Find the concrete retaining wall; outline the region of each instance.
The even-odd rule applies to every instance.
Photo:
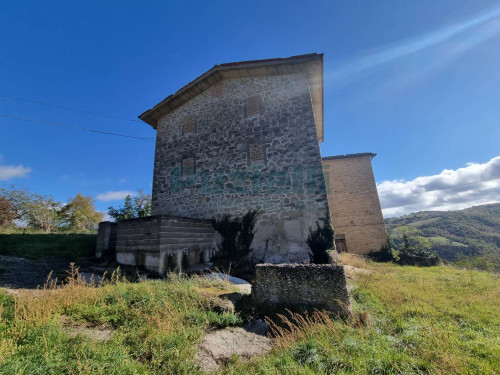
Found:
[[[252,295],[255,302],[264,305],[280,305],[292,307],[307,307],[334,311],[344,316],[349,315],[350,307],[349,296],[346,286],[346,280],[343,266],[332,265],[296,264],[257,264],[256,269],[256,280],[252,288]]]
[[[98,234],[96,246],[96,257],[100,258],[101,257],[114,256],[116,248],[117,223],[106,221],[99,223]]]
[[[118,223],[110,223],[116,225],[116,261],[121,264],[135,266],[140,266],[162,275],[170,271],[192,271],[205,268],[206,263],[210,260],[214,247],[214,231],[209,220],[159,215],[123,220]],[[108,225],[99,225],[99,238],[104,236]],[[102,247],[98,244],[98,250]]]

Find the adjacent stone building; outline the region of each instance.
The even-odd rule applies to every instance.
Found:
[[[387,242],[387,236],[371,163],[376,154],[370,153],[360,153],[344,155],[323,157],[323,164],[327,188],[329,205],[332,224],[335,230],[335,243],[338,252],[350,252],[358,254],[366,254],[372,250],[379,250],[381,246]]]
[[[361,173],[358,183],[372,183],[371,165],[369,171],[356,165],[350,170],[331,162],[331,158],[321,158],[319,143],[323,141],[323,54],[311,54],[285,58],[249,61],[217,65],[138,117],[157,130],[152,195],[152,217],[118,223],[118,228],[105,233],[117,233],[116,256],[119,263],[138,265],[163,273],[174,265],[178,268],[192,267],[205,263],[214,247],[213,234],[209,220],[227,215],[242,216],[250,210],[260,211],[256,227],[256,234],[252,245],[254,261],[260,263],[307,262],[309,258],[306,242],[309,228],[328,215],[330,205],[336,203],[340,188],[352,189],[354,185],[346,181],[328,197],[323,169],[330,166],[349,181],[357,179],[350,174]],[[349,206],[335,205],[331,214],[334,226],[339,225],[337,232],[345,235],[349,250],[362,253],[374,241],[352,240],[361,233],[342,229],[347,222],[357,222],[358,218],[343,219],[349,215]],[[362,209],[354,215],[361,217],[369,209],[362,204],[352,205],[353,211]],[[366,205],[375,204],[374,211],[381,209],[379,203],[371,200]],[[184,227],[189,227],[188,231],[175,231]],[[100,244],[112,243],[101,238]]]

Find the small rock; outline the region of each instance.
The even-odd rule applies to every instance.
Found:
[[[235,355],[239,357],[243,360],[248,360],[256,356],[265,354],[270,351],[272,347],[270,339],[265,335],[267,330],[267,324],[262,320],[255,320],[241,327],[229,327],[207,334],[204,338],[195,357],[195,361],[203,371],[208,372],[214,371],[220,369],[220,366],[230,362]]]
[[[221,298],[217,298],[211,301],[212,305],[212,311],[214,311],[218,313],[234,313],[235,311],[235,303],[229,299]]]

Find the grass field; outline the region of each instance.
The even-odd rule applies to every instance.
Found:
[[[319,312],[306,318],[300,315],[293,315],[275,325],[274,350],[266,356],[245,363],[237,359],[225,365],[221,373],[233,374],[498,374],[500,361],[500,280],[497,274],[441,267],[423,268],[373,264],[360,259],[352,258],[347,260],[351,265],[374,270],[372,274],[358,274],[352,294],[354,315],[350,321],[343,322]],[[231,291],[228,284],[197,278],[190,279],[175,277],[168,281],[149,281],[136,284],[120,281],[115,277],[113,282],[98,287],[72,282],[62,288],[49,287],[39,292],[22,292],[14,296],[0,290],[0,374],[199,374],[193,360],[196,347],[207,330],[243,322],[238,314],[212,312],[210,299],[215,295]],[[87,334],[81,328],[109,333],[108,340]]]
[[[22,257],[30,259],[38,259],[50,256],[66,257],[74,259],[81,257],[94,255],[97,235],[91,234],[33,234],[0,234],[0,255],[6,255]]]
[[[464,247],[468,247],[468,245],[458,242],[450,240],[444,237],[440,236],[436,236],[432,237],[428,237],[429,241],[431,241],[432,244],[443,245],[453,246]]]

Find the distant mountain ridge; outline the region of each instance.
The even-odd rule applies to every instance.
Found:
[[[482,205],[455,211],[423,211],[395,218],[384,219],[390,236],[396,227],[406,225],[419,229],[424,237],[428,238],[432,244],[432,248],[441,258],[451,261],[456,261],[466,257],[486,257],[500,266],[500,203]]]

